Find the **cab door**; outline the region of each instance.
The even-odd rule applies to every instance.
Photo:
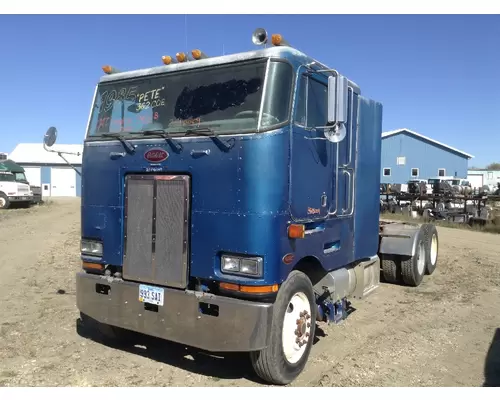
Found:
[[[354,212],[355,178],[355,154],[357,134],[357,95],[353,92],[352,88],[348,88],[347,129],[346,137],[340,142],[335,144],[336,150],[336,159],[338,161],[334,168],[337,178],[338,187],[337,198],[337,208],[334,215],[341,217],[348,217],[352,216]]]
[[[324,126],[327,118],[327,78],[321,74],[308,73],[303,66],[298,70],[297,79],[293,129],[291,137],[290,193],[290,210],[292,218],[297,221],[306,220],[323,220],[328,217],[333,201],[330,195],[334,184],[331,178],[331,169],[333,153],[333,148],[331,143],[324,139],[323,131],[317,127]]]

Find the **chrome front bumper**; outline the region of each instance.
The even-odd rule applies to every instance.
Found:
[[[139,301],[139,283],[104,278],[105,277],[79,272],[76,276],[77,307],[81,312],[102,323],[120,327],[141,333],[213,352],[224,351],[254,351],[267,347],[272,318],[273,304],[259,303],[196,292],[165,288],[164,305],[154,310]],[[208,304],[218,310],[218,316],[208,315],[200,310]]]

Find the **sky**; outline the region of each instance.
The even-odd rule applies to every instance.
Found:
[[[0,98],[0,152],[10,152],[20,142],[40,142],[49,125],[58,128],[58,143],[82,143],[95,86],[102,75],[102,65],[110,64],[123,71],[162,65],[161,56],[200,47],[209,57],[255,49],[250,37],[255,28],[262,27],[270,33],[281,33],[291,45],[344,74],[359,85],[364,96],[380,101],[383,105],[383,131],[407,128],[474,155],[468,166],[482,167],[492,162],[500,162],[500,53],[500,16],[490,15],[315,15],[115,15],[0,15],[0,81],[3,89]]]

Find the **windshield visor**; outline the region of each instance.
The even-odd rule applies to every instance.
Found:
[[[106,133],[130,133],[139,134],[145,130],[164,129],[170,132],[182,132],[188,129],[199,128],[209,128],[218,133],[239,133],[260,131],[273,128],[288,121],[292,84],[292,68],[288,63],[276,61],[270,62],[267,69],[267,59],[250,62],[171,73],[133,80],[104,83],[98,86],[87,136],[100,136]],[[269,82],[265,83],[266,73]]]

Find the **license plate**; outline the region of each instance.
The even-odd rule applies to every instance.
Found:
[[[164,302],[164,289],[152,286],[144,285],[140,284],[139,287],[139,301],[141,302],[163,306]]]

